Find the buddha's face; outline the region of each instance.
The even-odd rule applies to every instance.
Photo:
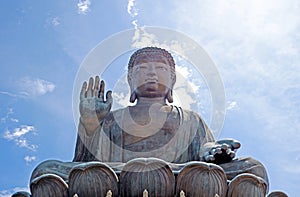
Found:
[[[135,64],[132,69],[132,73],[131,78],[132,87],[138,97],[145,97],[152,98],[161,97],[165,97],[169,89],[172,89],[172,84],[171,69],[166,58],[158,55],[154,56],[145,55],[141,55],[135,62]]]

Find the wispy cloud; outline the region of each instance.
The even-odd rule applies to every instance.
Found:
[[[28,133],[35,130],[36,129],[32,126],[22,126],[19,128],[15,128],[13,132],[11,132],[7,130],[4,134],[4,138],[9,140],[13,140],[19,138]]]
[[[27,97],[32,97],[41,96],[53,91],[54,91],[55,87],[55,84],[51,82],[41,79],[37,78],[35,79],[27,77],[23,78],[18,82],[18,83],[20,90],[20,96]]]
[[[31,133],[35,134],[36,132],[35,126],[23,125],[19,127],[14,129],[13,131],[6,130],[3,135],[4,138],[10,141],[14,141],[16,144],[18,146],[22,148],[26,148],[32,151],[36,151],[38,147],[37,145],[31,144],[28,141],[25,136]]]
[[[227,110],[233,110],[238,108],[238,106],[237,101],[228,101],[227,104]]]
[[[3,197],[10,197],[15,193],[20,191],[24,191],[29,193],[30,191],[28,187],[16,187],[11,189],[5,190],[0,191],[0,196]]]
[[[26,164],[28,164],[32,162],[37,160],[36,156],[28,156],[28,155],[24,157],[24,159],[26,162]]]
[[[133,21],[132,19],[131,23],[134,27],[136,30],[138,27],[138,20],[136,18],[138,15],[138,11],[135,0],[128,0],[127,9],[127,11],[131,18],[133,18]]]
[[[131,105],[129,101],[130,93],[130,91],[129,86],[127,82],[127,78],[126,75],[122,75],[124,76],[121,76],[114,87],[113,92],[114,103],[116,103],[113,105],[113,109],[116,109],[120,107],[125,107],[129,105]]]
[[[56,17],[52,18],[51,22],[53,26],[57,26],[60,25],[60,21],[59,17]]]
[[[138,14],[138,10],[135,4],[135,0],[129,0],[127,6],[127,10],[128,14],[132,17],[136,17]]]
[[[50,16],[47,18],[46,19],[44,27],[47,29],[50,28],[56,27],[60,25],[61,24],[61,20],[60,17],[56,16],[52,16],[49,14]]]
[[[10,118],[10,121],[17,123],[19,122],[19,120],[15,118]]]
[[[45,79],[36,78],[24,77],[17,81],[16,84],[18,91],[19,92],[13,93],[15,92],[0,91],[0,94],[5,95],[16,98],[31,98],[44,95],[48,93],[53,92],[56,86],[55,85],[55,84],[49,81],[43,80]]]
[[[15,94],[8,92],[4,91],[0,91],[0,94],[5,95],[12,97],[19,97],[17,96],[19,95]]]
[[[14,112],[13,108],[9,108],[7,111],[5,116],[1,118],[1,122],[4,123],[6,123],[8,121],[15,122],[15,123],[19,122],[19,119],[15,118],[16,117],[11,117],[14,113]]]
[[[89,0],[79,0],[79,2],[77,4],[77,10],[79,14],[85,14],[83,15],[88,14],[86,13],[90,11],[90,9],[91,1]]]

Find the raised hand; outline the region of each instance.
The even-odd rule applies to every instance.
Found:
[[[99,76],[95,76],[95,82],[92,76],[89,80],[89,83],[85,82],[83,83],[82,88],[80,94],[80,101],[79,110],[80,108],[81,121],[89,134],[93,134],[97,128],[101,123],[105,116],[110,112],[113,100],[112,97],[112,93],[111,91],[107,91],[106,96],[106,100],[104,100],[104,94],[105,84],[103,80],[102,79],[100,83],[100,79]]]
[[[238,148],[240,148],[241,144],[237,140],[231,139],[224,139],[222,140],[216,141],[216,142],[207,146],[206,150],[207,150],[204,155],[204,157],[205,161],[214,163],[218,164],[230,162],[235,156],[235,153]]]

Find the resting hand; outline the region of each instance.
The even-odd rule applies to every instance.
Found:
[[[224,140],[220,140],[213,143],[208,143],[206,146],[206,150],[204,154],[204,159],[205,161],[214,163],[218,164],[230,162],[235,156],[235,153],[238,148],[240,148],[241,144],[237,140],[231,139],[222,139]]]
[[[89,80],[88,87],[86,82],[83,83],[80,95],[80,101],[79,110],[80,108],[81,121],[84,125],[88,133],[88,134],[92,134],[100,124],[106,115],[110,112],[112,104],[112,95],[111,97],[112,92],[110,91],[109,90],[106,94],[106,101],[104,101],[104,91],[105,85],[104,81],[100,81],[99,76],[95,76],[95,84],[93,79],[92,76]],[[100,83],[100,88],[99,86]]]

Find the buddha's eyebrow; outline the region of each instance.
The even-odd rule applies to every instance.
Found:
[[[135,65],[139,65],[140,64],[152,62],[161,63],[168,65],[168,62],[167,61],[163,59],[158,58],[156,59],[145,59],[137,60],[135,64]]]

